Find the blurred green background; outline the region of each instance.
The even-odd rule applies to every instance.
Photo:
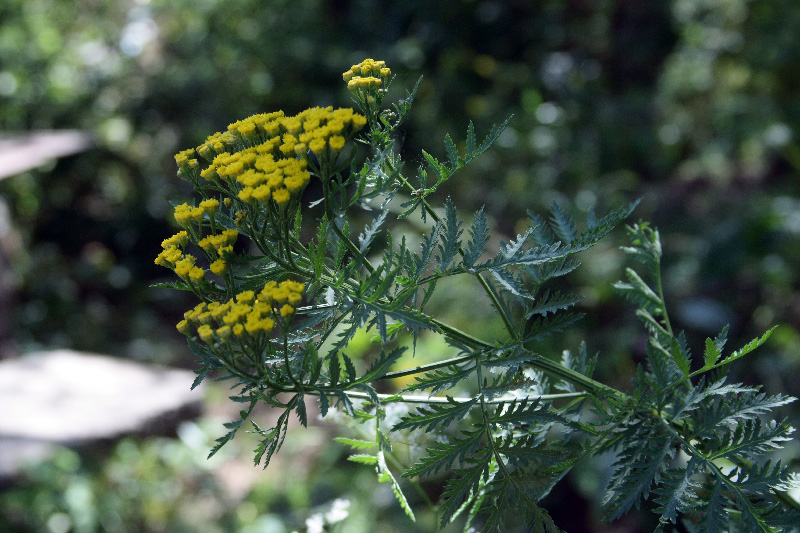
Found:
[[[465,169],[447,188],[464,217],[485,205],[497,235],[506,240],[524,228],[527,209],[544,214],[554,200],[580,218],[591,207],[600,213],[636,198],[643,199],[633,218],[652,221],[660,230],[665,250],[666,297],[678,326],[695,346],[730,322],[730,345],[740,345],[779,323],[772,340],[733,372],[739,381],[765,384],[767,392],[800,395],[800,178],[800,5],[793,0],[710,0],[488,1],[154,0],[5,0],[0,6],[0,134],[79,128],[95,138],[93,149],[0,181],[0,199],[14,227],[0,236],[6,285],[13,285],[13,304],[1,311],[14,334],[3,341],[17,352],[62,347],[190,368],[193,360],[174,325],[193,301],[176,293],[147,288],[169,272],[152,264],[162,239],[174,233],[168,201],[184,198],[190,190],[176,178],[172,154],[253,113],[282,109],[291,114],[313,105],[352,105],[340,73],[366,57],[385,60],[397,76],[390,101],[424,75],[401,148],[411,172],[421,162],[420,149],[444,156],[443,135],[462,140],[470,119],[480,133],[514,115],[494,149]],[[372,488],[369,469],[346,466],[344,448],[329,442],[330,427],[294,435],[302,452],[286,453],[302,464],[301,473],[290,475],[288,466],[262,471],[238,467],[242,488],[234,492],[188,445],[221,434],[220,425],[202,421],[185,427],[178,440],[131,439],[87,455],[67,451],[0,496],[0,529],[13,531],[153,531],[267,531],[305,530],[304,519],[327,510],[338,497],[352,501],[340,531],[415,531],[384,493]],[[556,355],[586,339],[590,350],[600,352],[599,378],[625,388],[645,341],[629,307],[614,296],[609,285],[622,275],[624,232],[619,230],[603,246],[585,255],[574,281],[582,289],[585,319],[565,336],[544,347]],[[602,484],[602,469],[586,467],[547,501],[557,522],[568,531],[639,531],[650,518],[634,516],[610,527],[598,523],[595,489]],[[433,303],[456,324],[472,330],[475,317],[456,303],[473,297],[472,288],[461,288],[451,298]],[[443,358],[444,347],[431,339],[420,357]],[[418,530],[430,530],[430,517],[423,512]],[[213,511],[198,523],[197,506]],[[226,403],[211,392],[209,402]]]

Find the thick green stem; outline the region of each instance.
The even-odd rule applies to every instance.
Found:
[[[625,397],[623,393],[615,389],[555,362],[543,357],[539,357],[530,360],[530,365],[546,373],[560,378],[574,385],[582,387],[587,391],[595,395],[605,395],[612,394],[621,398]],[[467,345],[474,349],[492,350],[494,347],[436,319],[431,319],[446,335]]]
[[[474,399],[470,397],[458,397],[449,399],[445,397],[434,397],[418,395],[394,394],[381,394],[379,393],[374,396],[369,394],[355,391],[347,391],[348,397],[358,399],[370,401],[376,396],[380,399],[381,403],[395,403],[424,404],[428,405],[435,404],[448,404],[451,400],[461,403],[469,402]],[[548,394],[529,397],[528,399],[533,400],[550,401],[585,397],[588,393],[582,392],[570,393]],[[490,405],[496,405],[509,402],[519,398],[513,397],[502,397],[491,400],[485,400],[483,404]],[[320,390],[307,390],[303,393],[310,395],[315,395],[328,394],[324,388]]]

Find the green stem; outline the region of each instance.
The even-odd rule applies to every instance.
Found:
[[[666,310],[666,306],[662,282],[660,263],[660,257],[659,260],[659,268],[656,269],[655,276],[656,286],[658,295],[661,301],[662,307],[663,317],[667,332],[670,337],[674,337],[672,328],[668,314]]]
[[[376,394],[382,403],[397,403],[420,404],[445,404],[449,403],[449,398],[396,394]],[[573,398],[584,397],[588,394],[584,392],[571,393],[547,394],[528,397],[527,399],[534,400],[549,401]],[[347,397],[364,400],[373,400],[375,396],[365,393],[354,391],[346,391]],[[519,399],[516,397],[502,397],[484,401],[484,405],[496,405]],[[305,391],[305,394],[318,396],[329,392],[327,388]],[[459,397],[451,399],[461,403],[470,402],[475,398],[467,397]]]
[[[388,372],[379,379],[391,379],[403,377],[431,371],[440,368],[463,363],[474,359],[476,355],[476,352],[472,352],[465,355],[436,362],[407,369],[390,372]]]
[[[530,360],[530,365],[549,374],[560,378],[575,385],[581,386],[589,392],[595,395],[606,395],[611,394],[623,398],[624,393],[595,380],[555,362],[543,357]],[[494,347],[487,343],[479,340],[455,328],[435,319],[431,319],[435,324],[440,327],[445,334],[475,349],[492,350]]]

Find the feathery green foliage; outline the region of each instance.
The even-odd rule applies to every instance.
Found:
[[[289,166],[299,161],[322,184],[322,210],[311,233],[299,197],[272,191],[273,199],[253,204],[247,178],[199,180],[198,167],[182,161],[181,172],[205,200],[220,204],[187,226],[188,241],[203,248],[202,233],[234,230],[250,239],[253,250],[204,251],[209,262],[218,258],[230,265],[212,280],[171,265],[183,279],[174,288],[194,291],[203,302],[181,325],[200,364],[195,385],[212,372],[235,383],[233,400],[249,404],[211,453],[230,441],[261,402],[280,413],[273,428],[252,427],[261,440],[255,451],[255,463],[267,465],[282,445],[290,420],[308,425],[307,401],[317,401],[323,418],[335,410],[371,432],[370,439],[337,438],[357,452],[349,459],[375,469],[380,482],[387,483],[410,519],[415,517],[404,491],[421,477],[445,478],[438,511],[442,526],[462,517],[466,526],[501,532],[510,513],[526,522],[533,531],[559,531],[540,502],[577,462],[611,451],[616,456],[603,500],[606,518],[612,521],[645,504],[654,510],[664,531],[681,520],[698,531],[783,531],[800,522],[799,506],[786,493],[799,482],[789,468],[770,455],[787,443],[793,430],[788,422],[770,420],[771,411],[795,399],[727,381],[728,366],[766,342],[772,330],[734,352],[726,352],[727,328],[704,344],[702,356],[695,359],[683,333],[673,333],[661,285],[661,246],[658,233],[645,222],[628,227],[631,245],[625,248],[641,269],[628,268],[615,290],[633,303],[648,335],[646,358],[629,390],[618,390],[591,378],[597,361],[584,342],[576,352],[565,350],[560,361],[538,352],[542,338],[560,333],[583,316],[574,310],[581,297],[553,283],[578,268],[577,254],[591,248],[631,215],[635,202],[598,218],[591,211],[582,223],[555,203],[548,218],[529,212],[529,228],[487,256],[492,226],[482,208],[473,214],[465,237],[462,215],[449,197],[440,211],[432,206],[439,187],[492,145],[507,123],[494,127],[480,144],[472,123],[468,124],[463,155],[449,134],[445,139],[446,162],[423,151],[424,164],[409,176],[392,142],[410,110],[417,88],[390,109],[380,107],[391,79],[386,68],[369,60],[345,73],[367,128],[356,138],[367,155],[330,136],[328,148],[303,144],[292,118],[250,136],[234,133],[209,161],[219,176],[231,172],[230,153],[264,150]],[[482,289],[505,327],[505,338],[491,343],[456,328],[424,310],[441,279],[468,276]],[[443,336],[454,351],[450,359],[413,367],[397,364],[412,356],[421,331]],[[383,348],[369,361],[355,361],[347,355],[357,331],[373,327]],[[415,250],[389,231],[395,223],[416,215],[426,227]],[[391,441],[416,439],[426,451],[407,465],[394,454]],[[356,208],[371,218],[354,240],[350,233]],[[402,390],[384,394],[386,379],[414,376]],[[405,413],[393,420],[386,412],[393,405],[406,405]],[[306,119],[305,131],[328,127],[316,119]],[[237,322],[239,310],[248,316],[245,326]],[[230,131],[251,131],[237,122]],[[306,305],[299,304],[299,285]]]

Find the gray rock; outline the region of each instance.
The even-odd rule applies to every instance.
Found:
[[[195,376],[191,371],[147,365],[101,355],[81,353],[68,350],[31,353],[15,359],[0,361],[0,477],[12,475],[24,462],[45,457],[53,444],[78,445],[107,440],[130,434],[170,433],[180,420],[199,414],[203,395],[201,389],[189,390]]]
[[[76,130],[47,130],[20,133],[0,132],[0,180],[38,167],[47,163],[51,160],[85,151],[91,147],[93,143],[91,137],[87,132]]]

